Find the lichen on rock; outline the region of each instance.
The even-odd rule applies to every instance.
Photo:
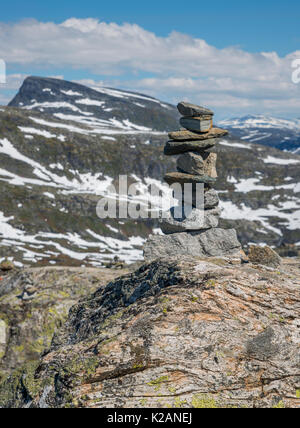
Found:
[[[224,259],[202,259],[195,257],[182,257],[181,260],[168,258],[142,265],[138,270],[112,281],[71,308],[67,321],[56,333],[49,350],[41,357],[34,370],[28,372],[28,368],[7,380],[0,389],[0,406],[5,407],[88,407],[209,408],[300,407],[299,390],[299,330],[300,300],[299,261],[285,260],[280,273],[261,266],[247,264],[234,266]],[[25,390],[18,387],[25,375],[30,381]]]
[[[250,248],[249,255],[249,259],[252,263],[257,264],[265,265],[275,269],[276,268],[280,267],[281,263],[281,258],[278,254],[278,253],[268,246],[259,246],[251,245]]]
[[[62,326],[68,317],[69,309],[83,297],[93,292],[110,280],[120,275],[128,270],[119,271],[104,269],[70,268],[61,268],[51,268],[27,269],[12,272],[2,279],[0,286],[0,381],[13,371],[27,363],[36,361],[44,350],[50,347],[54,332]]]

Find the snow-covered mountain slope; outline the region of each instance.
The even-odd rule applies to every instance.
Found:
[[[175,159],[163,156],[163,146],[168,136],[160,131],[125,130],[84,123],[80,120],[67,120],[58,116],[60,109],[47,109],[41,112],[36,108],[28,109],[24,103],[23,108],[0,107],[0,258],[11,257],[19,263],[39,265],[51,264],[99,266],[117,256],[128,263],[142,259],[142,246],[149,233],[160,233],[159,226],[156,220],[122,220],[112,219],[100,220],[96,214],[96,205],[102,195],[116,197],[109,187],[113,183],[118,189],[118,177],[122,174],[129,175],[129,182],[137,182],[140,195],[130,199],[143,204],[152,184],[166,196],[168,190],[162,180],[165,172],[175,170]],[[221,140],[217,146],[219,178],[217,184],[223,211],[222,225],[226,227],[236,226],[241,243],[266,243],[278,247],[284,244],[300,244],[300,156],[229,137]],[[47,79],[40,79],[41,93],[48,92],[49,83]],[[66,103],[68,99],[60,98],[58,102],[53,95],[53,102]],[[96,108],[95,116],[102,114],[101,106]],[[127,100],[124,108],[130,109],[131,101]],[[139,126],[149,127],[149,123],[139,122]],[[61,86],[66,83],[59,80]],[[129,120],[134,123],[135,117]]]
[[[260,115],[250,115],[244,117],[225,120],[219,122],[220,126],[230,129],[233,135],[244,140],[245,141],[275,147],[281,150],[286,150],[294,152],[300,149],[300,119],[293,120],[289,120]]]
[[[74,121],[87,126],[96,134],[104,134],[150,132],[164,131],[175,128],[179,115],[175,107],[151,97],[142,94],[108,88],[92,88],[58,79],[33,77],[27,77],[15,98],[10,102],[9,106],[22,108],[31,111],[37,111],[52,115],[64,121]]]
[[[120,174],[128,175],[131,182],[137,182],[141,197],[137,197],[137,202],[142,203],[151,184],[165,192],[165,186],[154,177],[162,177],[165,170],[162,164],[162,154],[156,156],[154,146],[162,147],[166,137],[161,133],[147,133],[137,132],[108,135],[91,132],[92,129],[77,122],[67,122],[52,116],[43,115],[35,111],[7,107],[0,110],[0,260],[5,257],[11,257],[19,263],[28,264],[58,264],[99,266],[117,256],[122,260],[130,263],[142,258],[142,244],[149,233],[156,233],[157,224],[150,220],[145,222],[130,220],[100,220],[96,214],[97,203],[102,196],[117,197],[110,189],[110,185],[115,184],[118,189],[118,178]]]

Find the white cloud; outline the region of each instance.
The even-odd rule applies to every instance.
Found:
[[[34,20],[27,20],[12,24],[0,23],[0,58],[22,70],[22,67],[37,69],[41,67],[52,70],[73,68],[87,70],[97,75],[106,76],[111,81],[122,76],[120,86],[133,90],[137,89],[174,102],[181,98],[203,103],[222,110],[228,109],[232,112],[251,111],[279,113],[298,113],[300,105],[300,85],[292,84],[292,61],[300,56],[300,50],[280,58],[276,52],[249,53],[236,47],[218,49],[209,45],[206,41],[175,32],[165,37],[160,37],[134,24],[118,24],[100,22],[94,19],[80,19],[72,18],[60,24],[39,22]],[[144,73],[151,76],[150,78],[138,77]],[[124,84],[124,77],[131,77]]]

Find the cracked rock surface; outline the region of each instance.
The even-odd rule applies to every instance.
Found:
[[[53,338],[51,347],[35,365],[21,369],[0,387],[0,407],[225,407],[300,407],[300,279],[300,259],[285,259],[280,271],[251,264],[233,265],[224,258],[203,259],[183,256],[180,261],[171,258],[159,260],[143,265],[137,270],[113,281],[72,307],[67,321]]]

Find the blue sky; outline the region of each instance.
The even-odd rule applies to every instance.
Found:
[[[0,85],[0,102],[4,103],[16,90],[26,75],[60,76],[68,80],[84,81],[89,84],[109,85],[148,93],[170,102],[183,98],[196,102],[205,102],[217,109],[222,117],[256,112],[296,117],[300,117],[299,86],[291,83],[291,62],[300,56],[300,3],[294,0],[278,1],[265,0],[248,2],[235,0],[203,2],[189,2],[164,0],[147,2],[135,1],[74,1],[64,0],[38,1],[10,0],[1,11],[0,22],[0,58],[6,59],[8,79],[6,87]]]
[[[205,39],[208,43],[220,48],[230,45],[238,45],[251,52],[255,52],[276,50],[281,56],[298,49],[300,45],[300,33],[299,29],[300,15],[300,2],[293,0],[254,0],[250,1],[232,0],[221,0],[185,2],[181,0],[165,0],[146,2],[134,0],[122,1],[118,0],[110,1],[89,0],[83,1],[66,0],[36,1],[12,0],[5,3],[5,7],[1,9],[1,21],[15,21],[26,18],[35,18],[41,21],[52,21],[58,23],[71,17],[84,18],[94,17],[102,21],[113,22],[120,24],[126,22],[138,24],[144,28],[154,32],[158,35],[165,36],[174,30]]]

